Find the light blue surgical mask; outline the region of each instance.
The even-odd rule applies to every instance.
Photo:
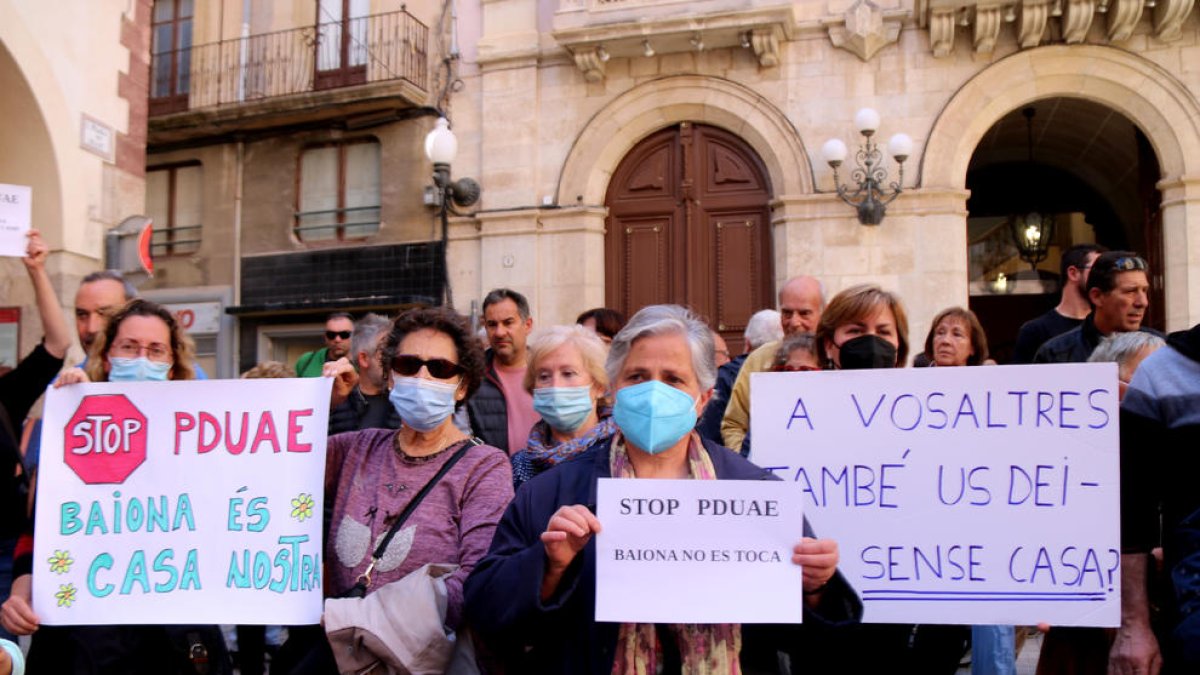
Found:
[[[166,381],[172,364],[152,361],[145,357],[130,358],[116,357],[109,357],[110,370],[107,381],[114,382]]]
[[[613,414],[614,420],[627,440],[639,449],[651,454],[658,454],[674,445],[694,428],[697,420],[696,400],[684,392],[657,380],[652,380],[617,390]]]
[[[533,408],[551,428],[562,433],[571,433],[577,430],[594,410],[595,406],[591,393],[592,387],[588,385],[573,387],[548,387],[533,390]]]
[[[418,432],[428,432],[438,427],[454,412],[456,402],[455,397],[459,384],[438,382],[416,377],[395,377],[389,400],[404,423]]]

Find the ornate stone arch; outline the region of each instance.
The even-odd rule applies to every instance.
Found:
[[[1172,74],[1150,61],[1126,51],[1104,46],[1058,45],[1022,51],[1001,60],[977,74],[955,93],[934,123],[922,158],[920,184],[925,187],[965,188],[967,168],[976,147],[990,127],[1007,113],[1034,100],[1065,95],[1095,101],[1117,110],[1140,127],[1150,141],[1158,157],[1164,179],[1200,175],[1200,159],[1182,149],[1200,147],[1200,103]]]
[[[602,204],[612,173],[626,153],[640,140],[655,130],[684,121],[702,122],[723,128],[740,136],[757,152],[767,167],[775,197],[809,194],[813,191],[813,178],[806,151],[794,126],[772,102],[751,90],[730,80],[704,76],[689,75],[662,78],[643,83],[622,94],[605,106],[586,124],[567,156],[558,185],[558,204]]]

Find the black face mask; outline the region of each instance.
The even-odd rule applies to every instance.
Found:
[[[846,370],[890,368],[896,366],[897,348],[891,343],[876,335],[863,335],[846,341],[839,348],[840,369]]]

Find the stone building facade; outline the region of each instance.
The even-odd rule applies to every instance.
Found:
[[[774,303],[774,289],[794,273],[817,274],[830,292],[868,280],[898,291],[909,308],[912,339],[920,343],[934,313],[949,305],[969,305],[981,315],[1002,359],[1019,323],[1054,302],[1060,251],[1085,240],[1144,253],[1154,267],[1153,325],[1174,330],[1200,321],[1200,15],[1192,0],[821,0],[302,0],[166,0],[90,4],[85,26],[50,32],[38,3],[0,0],[8,79],[19,72],[42,113],[41,127],[8,126],[4,181],[56,185],[55,213],[38,212],[38,222],[64,223],[52,236],[59,282],[69,291],[81,272],[103,266],[102,233],[129,215],[153,217],[155,274],[141,289],[191,317],[205,367],[226,376],[267,358],[289,360],[318,342],[323,316],[333,309],[388,312],[450,296],[465,313],[491,288],[506,285],[529,295],[538,324],[569,322],[583,309],[608,305],[631,311],[649,302],[689,303],[734,341],[751,312]],[[890,157],[882,165],[903,188],[879,225],[863,225],[841,198],[819,148],[836,137],[852,148],[838,178],[849,182],[862,138],[853,126],[857,109],[879,110],[878,141],[903,131],[915,141],[901,176]],[[430,190],[434,172],[421,147],[438,114],[447,116],[459,143],[451,177],[474,177],[482,187],[481,201],[452,215],[445,235]],[[1030,263],[1019,256],[1006,223],[1029,211],[1056,214],[1044,259]],[[81,151],[72,137],[84,113],[115,131],[112,160]],[[10,119],[30,119],[32,107],[5,97]],[[144,127],[146,156],[140,168],[127,165],[138,156]],[[57,165],[23,161],[22,156],[55,156]]]
[[[144,202],[145,147],[150,0],[100,0],[78,4],[66,22],[59,4],[0,0],[0,147],[0,182],[32,187],[32,220],[52,249],[47,268],[69,314],[75,289],[82,276],[103,266],[104,234],[128,215],[141,212]],[[19,319],[15,352],[27,355],[41,338],[42,330],[27,274],[17,258],[0,258],[0,305],[11,319]]]
[[[817,274],[830,292],[868,280],[898,291],[909,306],[914,340],[922,340],[932,315],[946,306],[971,304],[991,324],[994,342],[1010,342],[1018,324],[1056,296],[1057,254],[1070,243],[1092,241],[1145,253],[1155,266],[1156,324],[1174,330],[1200,321],[1200,36],[1200,17],[1190,1],[1148,3],[1089,0],[989,3],[966,0],[780,2],[769,0],[714,0],[682,3],[639,0],[486,0],[479,4],[477,49],[464,59],[464,91],[451,101],[453,127],[472,149],[462,170],[478,177],[484,189],[480,212],[454,226],[452,248],[464,262],[455,280],[475,294],[501,284],[527,291],[546,320],[567,320],[578,307],[620,303],[637,294],[606,277],[626,252],[612,251],[613,175],[645,138],[669,126],[709,125],[735,134],[756,154],[769,177],[769,260],[752,272],[768,270],[775,284],[796,273]],[[864,226],[837,196],[831,170],[819,155],[826,138],[842,138],[853,148],[861,142],[852,120],[860,107],[874,107],[883,117],[879,138],[905,131],[916,144],[905,166],[904,189],[879,226]],[[1012,254],[987,253],[1005,240],[1004,214],[1037,207],[1059,211],[1058,234],[1038,272],[1034,295],[1010,287],[1028,265]],[[722,302],[705,301],[715,327],[734,329],[763,297],[734,292]],[[702,292],[666,282],[657,299],[686,302]],[[1029,162],[1022,108],[1036,107],[1034,160]],[[667,265],[713,265],[714,258],[687,248]],[[1021,176],[1046,177],[1040,188]],[[1027,204],[1035,192],[1048,204]]]

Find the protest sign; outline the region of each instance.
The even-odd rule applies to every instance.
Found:
[[[31,188],[27,186],[0,184],[0,256],[25,257],[27,244],[26,232],[31,228]]]
[[[795,484],[781,481],[599,479],[596,514],[603,530],[596,536],[596,621],[659,623],[800,623],[802,610],[802,570],[791,562],[792,549],[804,536],[800,493]]]
[[[754,374],[751,381],[752,461],[801,486],[805,511],[818,536],[837,539],[841,555],[840,568],[864,602],[864,621],[880,623],[1035,624],[1117,626],[1120,606],[1117,380],[1115,364],[1044,365]]]
[[[47,394],[39,472],[32,603],[42,622],[49,625],[148,623],[315,624],[321,616],[321,546],[326,436],[331,380],[316,378],[84,384],[52,389]]]

